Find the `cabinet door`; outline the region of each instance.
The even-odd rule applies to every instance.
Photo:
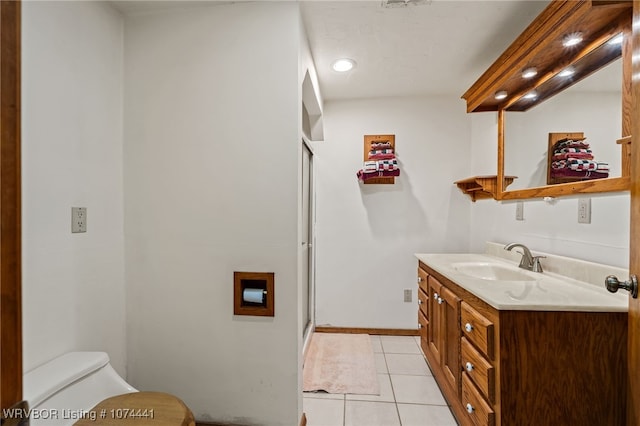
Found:
[[[440,290],[440,296],[442,299],[440,320],[443,333],[441,350],[442,356],[442,368],[445,374],[447,380],[458,396],[460,396],[460,378],[461,374],[460,351],[460,341],[461,337],[460,324],[460,307],[461,299],[443,285]]]
[[[442,315],[441,304],[444,302],[441,296],[441,291],[442,285],[432,276],[428,276],[429,290],[428,307],[429,317],[429,322],[427,332],[428,346],[434,360],[439,364],[441,364],[441,356],[442,336],[443,332],[442,327]]]

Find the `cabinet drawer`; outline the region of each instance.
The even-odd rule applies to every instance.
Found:
[[[469,416],[477,426],[495,426],[495,413],[489,405],[480,394],[465,371],[462,376],[462,405],[469,415]]]
[[[461,326],[464,336],[492,360],[494,356],[494,324],[465,302],[461,303]]]
[[[428,320],[422,311],[423,310],[418,310],[418,312],[419,332],[420,336],[426,339],[427,328],[428,324]]]
[[[418,290],[418,299],[419,309],[427,319],[429,319],[428,304],[429,300],[428,298],[428,294],[420,288]]]
[[[466,338],[461,337],[461,358],[462,368],[489,401],[495,402],[495,372],[493,367],[469,342]]]
[[[418,276],[417,281],[420,289],[421,289],[426,293],[428,294],[428,286],[427,281],[428,273],[422,269],[418,267]]]

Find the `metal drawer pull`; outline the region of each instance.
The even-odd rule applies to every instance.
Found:
[[[434,294],[433,298],[437,300],[439,296],[438,293],[434,293]]]
[[[467,402],[466,407],[467,412],[471,414],[472,413],[476,410],[474,408],[469,402],[468,404]]]
[[[420,306],[423,302],[421,299],[418,299],[418,303]]]
[[[440,297],[439,296],[437,300],[438,304],[442,304],[443,303],[443,299]]]
[[[418,283],[422,282],[422,277],[418,277],[417,280]]]
[[[469,323],[466,323],[465,326],[465,331],[470,332],[473,330],[473,326]]]
[[[465,365],[466,370],[469,372],[471,372],[474,368],[473,364],[471,362],[467,362]]]

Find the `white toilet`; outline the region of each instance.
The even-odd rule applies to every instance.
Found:
[[[28,401],[31,412],[30,425],[35,426],[66,426],[71,425],[80,419],[96,413],[89,413],[93,407],[104,399],[117,395],[138,391],[122,379],[110,364],[108,355],[103,352],[72,352],[61,356],[23,375],[23,389],[24,399]]]
[[[71,352],[57,358],[25,374],[23,378],[23,397],[29,404],[31,426],[70,426],[76,424],[80,426],[96,426],[116,424],[122,426],[145,424],[156,426],[196,426],[192,411],[178,397],[162,392],[138,391],[122,379],[110,364],[108,355],[103,352]]]

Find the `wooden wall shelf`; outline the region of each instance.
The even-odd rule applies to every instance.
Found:
[[[395,135],[390,134],[386,135],[364,135],[363,162],[371,161],[369,154],[372,149],[372,144],[377,143],[390,143],[394,156],[396,151],[395,140]],[[395,184],[395,177],[376,177],[374,178],[369,178],[364,180],[363,184]]]
[[[486,175],[484,176],[475,176],[454,182],[462,192],[470,196],[473,202],[479,199],[497,199],[498,186],[497,185],[497,175]],[[505,176],[505,187],[511,184],[517,177],[515,176]]]

